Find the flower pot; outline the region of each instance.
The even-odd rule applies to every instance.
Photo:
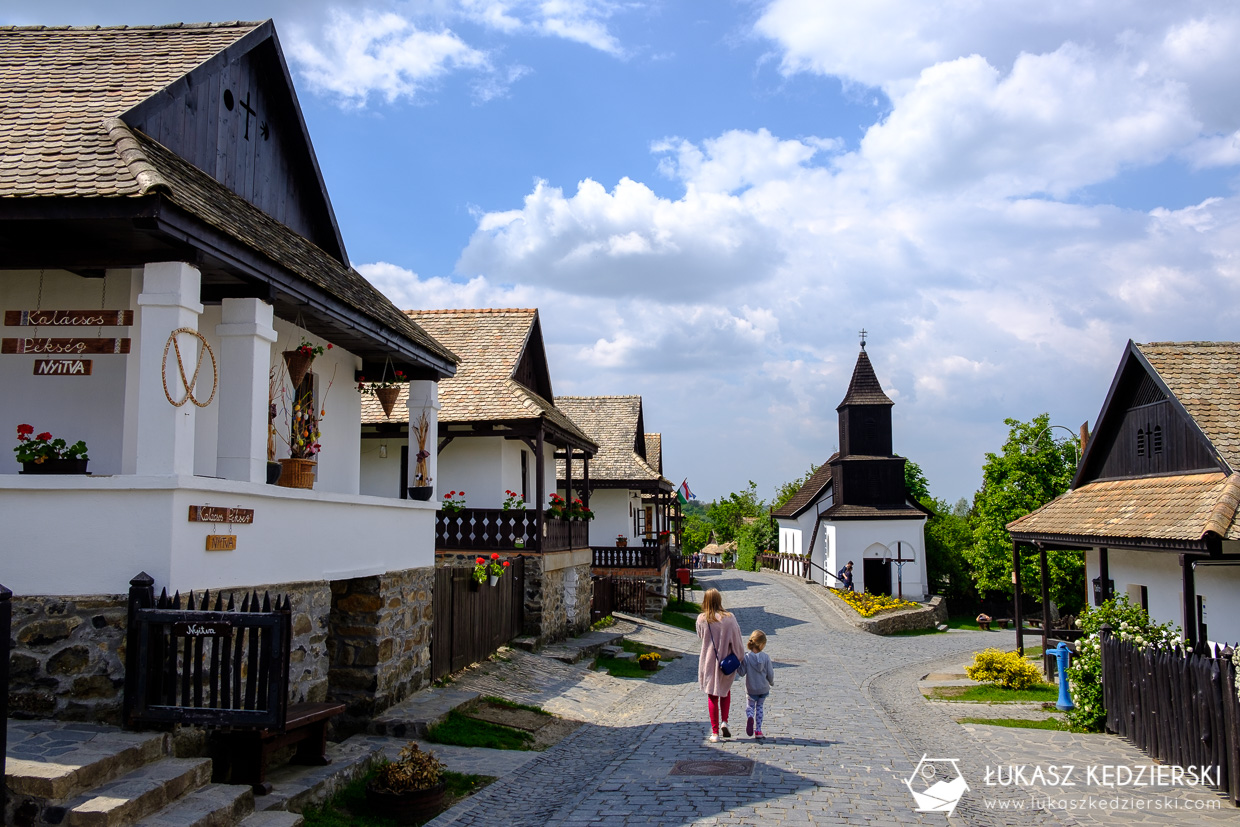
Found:
[[[626,548],[628,544],[627,538],[618,538],[616,541],[616,547],[621,548]]]
[[[374,787],[373,783],[368,783],[365,789],[367,802],[371,811],[375,815],[390,819],[401,825],[412,824],[428,820],[437,814],[443,802],[446,783],[442,781],[435,786],[427,789],[403,793],[393,793]]]
[[[525,549],[525,544],[524,540],[515,540],[514,543],[514,548],[519,549]]]
[[[299,386],[313,363],[314,358],[313,354],[306,354],[298,349],[282,352],[285,361],[291,386],[295,389]]]
[[[409,499],[420,501],[429,501],[433,494],[434,486],[411,486],[407,488]]]
[[[395,386],[389,387],[382,387],[375,389],[374,393],[382,407],[386,417],[390,418],[392,412],[399,395],[400,388]]]
[[[488,581],[489,585],[493,587],[497,585],[499,581],[499,576],[493,575],[488,575]]]
[[[279,480],[281,476],[283,468],[279,462],[269,461],[266,467],[266,480],[267,484],[276,484]]]
[[[63,475],[76,475],[87,474],[88,459],[46,459],[42,463],[28,462],[22,462],[23,474],[35,474],[44,475],[48,474]]]
[[[278,461],[283,468],[277,484],[281,487],[308,489],[313,489],[314,481],[315,460],[296,458],[283,458]]]
[[[659,667],[659,661],[638,661],[640,668],[646,671],[656,671]]]

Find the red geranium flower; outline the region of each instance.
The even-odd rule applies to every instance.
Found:
[[[34,432],[33,426],[26,424],[21,424],[17,427],[17,431],[19,438],[25,438]]]
[[[478,557],[476,560],[476,565],[481,565],[485,563],[485,561],[482,557]]]
[[[44,441],[48,441],[52,439],[52,434],[49,432],[43,432],[35,436],[37,440]]]
[[[492,553],[491,558],[493,560],[497,560],[500,558],[499,557],[498,553]]]
[[[510,562],[506,560],[502,562],[502,564],[504,567],[508,567],[510,564]]]

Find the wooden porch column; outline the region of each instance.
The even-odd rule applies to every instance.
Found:
[[[1108,552],[1106,548],[1099,548],[1099,561],[1100,601],[1103,602],[1111,598]]]
[[[1179,558],[1182,574],[1182,602],[1183,622],[1182,626],[1187,643],[1187,647],[1190,651],[1194,649],[1198,641],[1195,583],[1195,573],[1193,567],[1193,563],[1196,557],[1188,554],[1180,554]]]
[[[547,500],[545,464],[545,434],[543,426],[540,421],[536,442],[536,531],[538,540],[536,547],[539,551],[543,550],[546,533],[545,514]]]
[[[1044,671],[1046,671],[1047,660],[1045,655],[1049,645],[1049,626],[1051,617],[1049,607],[1050,602],[1049,591],[1049,573],[1047,555],[1045,547],[1042,543],[1038,543],[1040,570],[1042,609],[1042,644]]]
[[[566,505],[571,506],[573,499],[572,452],[572,446],[567,444],[565,452],[566,485],[565,490]]]
[[[1017,650],[1020,655],[1024,655],[1023,630],[1023,623],[1021,601],[1020,557],[1019,544],[1013,540],[1013,573],[1014,595],[1014,623],[1016,628],[1017,644]]]
[[[585,456],[583,459],[583,485],[582,500],[586,508],[589,508],[590,494],[589,458]]]

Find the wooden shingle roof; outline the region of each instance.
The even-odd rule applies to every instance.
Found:
[[[646,456],[647,462],[654,470],[662,474],[663,470],[662,465],[662,445],[660,433],[646,433],[645,438]]]
[[[134,196],[143,195],[143,188],[130,166],[123,162],[101,124],[137,105],[261,25],[259,22],[139,27],[0,27],[0,89],[4,90],[0,112],[0,198]]]
[[[593,440],[554,404],[516,380],[514,376],[527,347],[542,347],[541,341],[530,342],[538,317],[537,309],[410,310],[405,313],[432,336],[453,351],[459,361],[456,376],[439,381],[440,424],[459,424],[544,419],[586,446],[594,446]],[[385,417],[377,400],[369,396],[363,398],[362,423],[407,422],[407,387],[403,387],[391,419]]]
[[[886,405],[893,406],[894,402],[884,393],[870,361],[867,353],[863,348],[859,355],[845,397],[836,409],[851,405]]]
[[[648,461],[637,453],[639,435],[642,431],[642,402],[640,396],[556,396],[556,405],[599,445],[599,451],[591,461],[589,470],[591,482],[631,482],[645,485],[656,484],[660,487],[670,489],[670,485]],[[565,471],[563,461],[557,461],[557,479],[564,479]],[[641,444],[645,447],[644,434]]]
[[[832,479],[832,468],[830,463],[838,457],[838,453],[831,456],[801,487],[793,497],[782,506],[773,512],[773,517],[795,518],[815,501],[825,489]]]
[[[1231,468],[1240,471],[1240,342],[1156,342],[1135,345]]]

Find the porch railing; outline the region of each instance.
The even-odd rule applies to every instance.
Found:
[[[436,549],[502,550],[561,551],[589,546],[589,523],[582,521],[569,521],[552,518],[545,519],[546,538],[538,537],[537,512],[531,510],[465,509],[456,513],[441,511],[436,514]]]
[[[593,546],[592,550],[593,554],[593,568],[640,568],[661,569],[671,556],[670,550],[666,546],[658,547],[605,547]]]
[[[807,579],[810,575],[810,562],[807,556],[783,553],[764,553],[759,555],[762,568],[778,571],[782,573],[790,574]]]

